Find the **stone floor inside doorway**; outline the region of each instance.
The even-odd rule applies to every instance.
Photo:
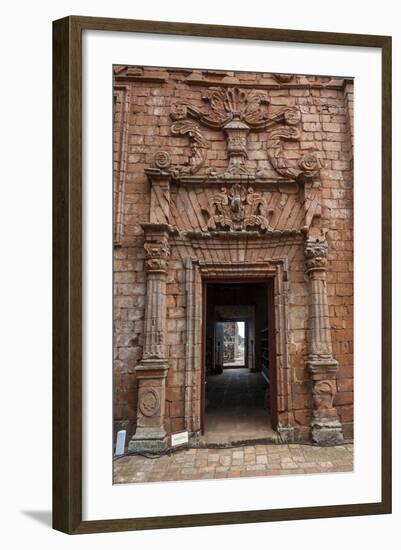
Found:
[[[233,368],[225,368],[221,374],[208,376],[206,382],[205,398],[206,398],[204,435],[201,439],[202,444],[214,444],[225,445],[240,442],[251,441],[267,443],[277,442],[277,435],[272,429],[268,410],[265,404],[265,396],[267,384],[260,372],[250,372],[246,367],[235,367]]]
[[[348,444],[332,447],[319,447],[310,445],[290,444],[265,444],[263,445],[250,445],[227,448],[197,448],[182,450],[155,458],[147,458],[139,455],[119,457],[114,460],[114,483],[153,482],[206,479],[231,478],[296,474],[310,474],[334,472],[344,472],[353,470],[353,444]]]

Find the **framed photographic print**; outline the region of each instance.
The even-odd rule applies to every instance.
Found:
[[[391,512],[391,324],[390,309],[391,255],[391,37],[81,17],[74,16],[54,21],[54,469],[53,474],[54,528],[69,533],[79,533],[241,523],[385,513]]]

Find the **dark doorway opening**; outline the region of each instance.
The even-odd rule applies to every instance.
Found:
[[[276,413],[274,323],[273,281],[268,280],[263,282],[207,282],[204,286],[204,317],[203,406],[202,431],[206,443],[219,444],[228,444],[239,442],[276,439]]]

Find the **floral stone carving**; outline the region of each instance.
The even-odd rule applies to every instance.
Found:
[[[208,218],[207,226],[204,230],[245,231],[251,229],[256,229],[262,231],[268,230],[268,216],[272,211],[267,209],[265,198],[260,193],[256,193],[250,186],[247,190],[242,184],[235,184],[228,190],[224,187],[214,196],[211,207],[202,211]]]
[[[160,407],[160,398],[158,392],[153,388],[145,388],[140,392],[139,399],[139,409],[142,414],[147,417],[153,416],[159,411]]]
[[[210,107],[206,113],[185,101],[174,103],[171,115],[173,122],[171,129],[172,135],[188,135],[190,139],[191,154],[187,166],[177,168],[178,172],[195,174],[205,162],[205,151],[209,146],[201,131],[199,126],[195,121],[208,128],[224,131],[227,141],[227,152],[229,163],[226,171],[220,174],[211,169],[214,176],[227,177],[233,175],[250,174],[246,167],[246,160],[248,156],[247,143],[247,135],[252,130],[264,130],[268,132],[267,155],[273,167],[279,175],[295,180],[302,174],[311,175],[318,167],[317,159],[312,153],[308,153],[301,158],[295,166],[283,155],[283,142],[299,140],[301,134],[299,126],[301,119],[300,111],[294,107],[285,107],[270,117],[268,111],[269,101],[266,93],[258,91],[244,91],[237,87],[227,88],[213,87],[204,95],[203,99],[208,102]],[[263,172],[257,172],[256,177],[264,177]]]
[[[146,267],[148,271],[157,271],[162,270],[163,272],[166,268],[166,262],[170,254],[170,248],[168,242],[163,240],[159,242],[144,242],[144,248],[146,252]]]
[[[182,103],[177,103],[174,107],[170,116],[174,121],[171,127],[171,134],[179,136],[187,135],[189,139],[191,153],[186,166],[179,167],[179,172],[193,174],[197,172],[205,162],[205,155],[204,150],[209,148],[209,143],[204,137],[197,123],[187,118],[187,106]]]
[[[200,113],[200,122],[208,127],[220,129],[233,120],[241,120],[252,128],[263,127],[268,119],[267,112],[263,109],[262,105],[268,105],[269,101],[265,93],[258,91],[246,92],[236,87],[227,89],[221,88],[212,88],[204,95],[204,99],[210,103],[210,110],[207,114]]]
[[[328,244],[325,236],[320,236],[313,239],[308,239],[305,244],[304,254],[305,258],[305,263],[307,270],[320,269],[325,269],[327,264]]]

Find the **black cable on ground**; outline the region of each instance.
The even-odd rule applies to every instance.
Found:
[[[191,449],[212,449],[216,450],[223,449],[235,449],[241,447],[260,445],[275,445],[280,446],[285,444],[292,445],[299,445],[324,448],[330,448],[330,446],[320,446],[312,442],[295,442],[289,443],[282,441],[275,443],[263,443],[256,441],[252,443],[248,442],[240,442],[228,445],[209,444],[199,446],[193,445],[183,447],[183,446],[175,448],[169,448],[164,451],[156,452],[154,453],[142,451],[129,451],[121,455],[114,456],[113,461],[130,456],[141,456],[145,458],[154,459],[160,458],[163,456],[169,456],[177,452],[184,451]],[[352,441],[344,441],[343,445],[352,443]]]

